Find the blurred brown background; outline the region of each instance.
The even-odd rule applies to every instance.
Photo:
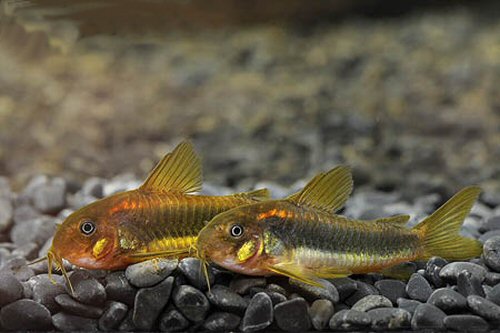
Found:
[[[37,173],[59,174],[77,182],[90,176],[108,177],[130,171],[141,177],[182,138],[192,138],[203,158],[206,179],[218,184],[238,187],[267,179],[286,185],[343,162],[354,168],[356,185],[366,184],[385,190],[399,189],[408,196],[434,191],[448,195],[467,184],[478,183],[485,189],[484,200],[500,203],[500,5],[493,1],[436,2],[432,1],[255,1],[82,1],[0,1],[0,174],[9,176],[18,187]]]

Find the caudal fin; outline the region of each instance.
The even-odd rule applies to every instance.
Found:
[[[422,259],[427,259],[433,256],[438,256],[450,260],[463,260],[479,256],[482,251],[482,244],[476,240],[460,236],[459,233],[461,226],[465,218],[469,213],[474,203],[477,199],[481,191],[479,187],[475,186],[471,186],[463,189],[455,195],[431,215],[412,229],[420,234],[424,245],[424,254]]]

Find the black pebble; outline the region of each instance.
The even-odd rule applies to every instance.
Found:
[[[331,282],[336,288],[339,294],[339,297],[341,301],[343,301],[348,297],[352,295],[358,288],[356,281],[350,278],[336,278],[338,279],[333,279]]]
[[[70,280],[74,290],[73,296],[76,300],[86,304],[100,306],[98,305],[103,305],[106,299],[106,293],[105,289],[102,284],[97,281],[90,273],[84,270],[77,270],[70,275]]]
[[[49,278],[47,274],[42,274],[33,277],[27,282],[32,285],[32,299],[37,302],[42,304],[48,308],[51,313],[55,313],[59,311],[60,307],[55,301],[55,296],[66,293],[66,291],[63,278],[58,275],[53,275],[53,279],[54,279],[56,283],[52,283]]]
[[[397,301],[398,307],[402,309],[406,310],[412,314],[413,314],[416,308],[423,303],[419,302],[419,301],[402,298],[399,298]]]
[[[348,330],[348,331],[360,329],[370,325],[371,323],[371,318],[367,313],[353,310],[341,310],[333,315],[329,323],[329,327],[333,330]]]
[[[459,315],[451,315],[444,318],[444,324],[446,328],[450,330],[470,332],[485,332],[489,330],[489,326],[487,322],[482,318],[478,316],[472,315],[461,314]]]
[[[488,294],[487,297],[487,299],[498,305],[500,305],[500,284],[494,286]]]
[[[3,271],[5,272],[0,272],[0,307],[15,301],[19,299],[23,296],[23,291],[24,289],[22,284],[16,278],[13,274],[8,271]]]
[[[88,332],[90,331],[95,332],[93,331],[98,331],[98,325],[97,320],[68,314],[63,312],[60,312],[52,316],[52,323],[58,330],[63,331],[84,331]]]
[[[332,303],[328,300],[319,299],[319,300],[314,301],[311,305],[309,309],[309,314],[313,327],[317,330],[323,330],[327,328],[329,324],[329,320],[330,320],[334,313],[334,307]]]
[[[68,313],[78,315],[83,317],[92,318],[98,318],[103,314],[103,309],[101,308],[81,303],[77,301],[67,294],[62,294],[55,297],[56,303],[60,305],[63,310]]]
[[[487,275],[486,273],[485,278],[484,283],[489,286],[494,286],[498,284],[500,284],[500,273],[492,272],[487,272]]]
[[[266,328],[271,325],[274,316],[272,302],[269,296],[265,293],[259,293],[253,296],[245,312],[241,325],[241,330],[244,332],[252,332],[262,330]]]
[[[161,311],[169,300],[173,285],[174,277],[170,276],[158,284],[152,287],[140,289],[136,295],[132,318],[135,327],[141,330],[151,330],[153,327]]]
[[[112,331],[124,320],[127,315],[128,310],[128,306],[123,303],[113,301],[108,304],[98,322],[99,330],[106,331]]]
[[[395,308],[379,308],[368,311],[367,313],[370,317],[371,321],[371,327],[375,330],[398,329],[410,327],[411,314],[407,311],[403,309]]]
[[[184,331],[188,328],[190,324],[188,320],[176,309],[168,309],[160,318],[159,325],[160,331],[165,332],[180,332]]]
[[[267,279],[258,277],[254,278],[242,276],[235,276],[231,281],[229,287],[231,289],[237,293],[241,295],[247,294],[249,290],[253,287],[265,287],[266,285],[266,280]]]
[[[485,296],[483,288],[480,281],[474,276],[467,271],[463,270],[465,271],[460,272],[457,278],[457,289],[459,293],[466,297],[470,295],[476,295],[484,297]]]
[[[184,258],[179,264],[178,268],[188,280],[192,286],[200,290],[207,290],[208,288],[206,279],[202,265],[200,260],[195,258]],[[213,285],[215,278],[212,268],[207,266],[208,277],[210,285]]]
[[[472,295],[467,297],[467,304],[470,309],[476,314],[487,320],[496,322],[500,320],[500,306],[482,297],[476,295]]]
[[[426,302],[432,293],[432,288],[428,281],[421,275],[417,273],[413,273],[411,277],[406,286],[406,292],[410,298],[422,302]]]
[[[453,290],[445,288],[441,288],[436,290],[435,290],[429,298],[428,303],[436,306],[448,314],[455,313],[463,311],[466,307],[466,299],[464,296]]]
[[[326,280],[321,279],[319,282],[322,286],[314,286],[294,279],[290,279],[290,285],[295,287],[300,295],[309,301],[313,301],[317,299],[327,299],[336,304],[339,300],[339,294],[336,288],[333,284]]]
[[[22,299],[23,300],[18,300],[3,307],[0,311],[0,326],[8,330],[25,331],[25,330],[42,331],[49,330],[52,328],[51,315],[48,309],[42,305],[32,300]]]
[[[209,309],[210,305],[208,300],[206,296],[199,290],[189,285],[182,285],[175,289],[173,295],[173,301],[175,305],[184,316],[189,320],[195,322],[199,322],[203,321]]]
[[[398,298],[402,298],[406,297],[406,284],[402,281],[391,279],[385,279],[375,282],[375,287],[379,290],[380,294],[388,298],[393,304],[397,303]]]
[[[356,281],[357,289],[356,291],[344,300],[344,303],[350,306],[354,305],[355,303],[364,297],[368,295],[378,295],[379,293],[378,289],[371,285],[360,281]]]
[[[389,299],[384,296],[380,295],[367,295],[361,299],[352,306],[352,310],[354,310],[364,312],[377,308],[388,307],[392,307],[392,303]]]
[[[133,307],[134,302],[137,289],[130,284],[125,275],[124,271],[114,272],[107,275],[105,279],[106,283],[105,289],[108,299],[113,300],[127,304],[129,307]]]
[[[226,312],[215,312],[208,316],[203,324],[203,328],[204,328],[210,331],[216,331],[220,332],[229,331],[236,329],[239,325],[240,321],[240,317],[234,314]]]
[[[248,301],[238,294],[227,287],[222,285],[214,285],[211,290],[206,293],[207,297],[211,304],[212,304],[222,311],[226,311],[241,314],[243,314],[248,304]]]
[[[427,262],[425,268],[425,276],[431,281],[434,286],[438,288],[444,286],[445,284],[441,278],[440,279],[439,273],[442,268],[443,267],[447,265],[448,263],[449,262],[444,259],[439,257],[431,257]]]
[[[443,321],[446,315],[442,310],[433,305],[427,303],[423,303],[418,306],[415,310],[411,321],[411,325],[414,330],[429,329],[434,329],[439,330],[444,328],[444,324]]]
[[[285,331],[294,332],[304,332],[309,330],[311,326],[310,320],[308,312],[308,305],[306,301],[302,298],[295,298],[295,299],[286,301],[275,306],[274,309],[274,316],[277,326],[281,329]]]
[[[452,283],[456,283],[458,276],[458,274],[464,270],[468,271],[473,276],[482,283],[484,279],[487,272],[486,268],[480,265],[470,262],[452,262],[443,267],[439,273],[440,278],[444,280]]]

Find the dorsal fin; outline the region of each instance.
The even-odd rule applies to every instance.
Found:
[[[303,205],[330,212],[334,212],[338,210],[344,205],[352,191],[352,187],[353,183],[350,168],[346,166],[339,166],[325,173],[321,173],[314,177],[301,191],[291,195],[286,199],[298,205]]]
[[[140,188],[141,190],[156,191],[178,191],[184,193],[189,193],[199,191],[202,184],[201,167],[201,163],[199,158],[195,152],[192,144],[188,141],[183,141],[170,153],[169,153],[156,165]]]
[[[391,223],[393,224],[400,225],[406,224],[409,221],[410,217],[409,215],[397,215],[395,216],[380,218],[374,220],[368,221],[371,222]]]

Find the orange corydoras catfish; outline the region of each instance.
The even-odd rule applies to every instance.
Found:
[[[368,221],[353,220],[333,213],[341,208],[351,193],[352,181],[350,170],[345,167],[337,167],[326,173],[319,174],[301,191],[283,200],[274,200],[242,206],[220,214],[205,226],[199,234],[197,247],[199,257],[205,261],[211,261],[230,270],[249,275],[282,275],[318,286],[320,278],[332,278],[362,273],[388,271],[395,277],[402,277],[403,271],[395,269],[399,263],[438,256],[451,260],[467,259],[481,254],[481,246],[478,241],[461,237],[458,232],[464,219],[469,212],[480,191],[478,187],[469,187],[462,190],[430,216],[412,229],[404,227],[410,216],[403,215]]]
[[[190,194],[201,189],[201,170],[200,161],[189,142],[183,142],[177,146],[173,152],[166,155],[153,170],[142,186],[135,190],[119,193],[92,203],[74,212],[58,228],[47,256],[49,263],[49,273],[53,262],[65,274],[62,258],[83,268],[113,270],[123,268],[132,263],[160,256],[172,256],[177,258],[187,256],[203,225],[217,214],[240,205],[256,202],[268,198],[268,191],[264,189],[252,192],[223,196],[206,196]]]

